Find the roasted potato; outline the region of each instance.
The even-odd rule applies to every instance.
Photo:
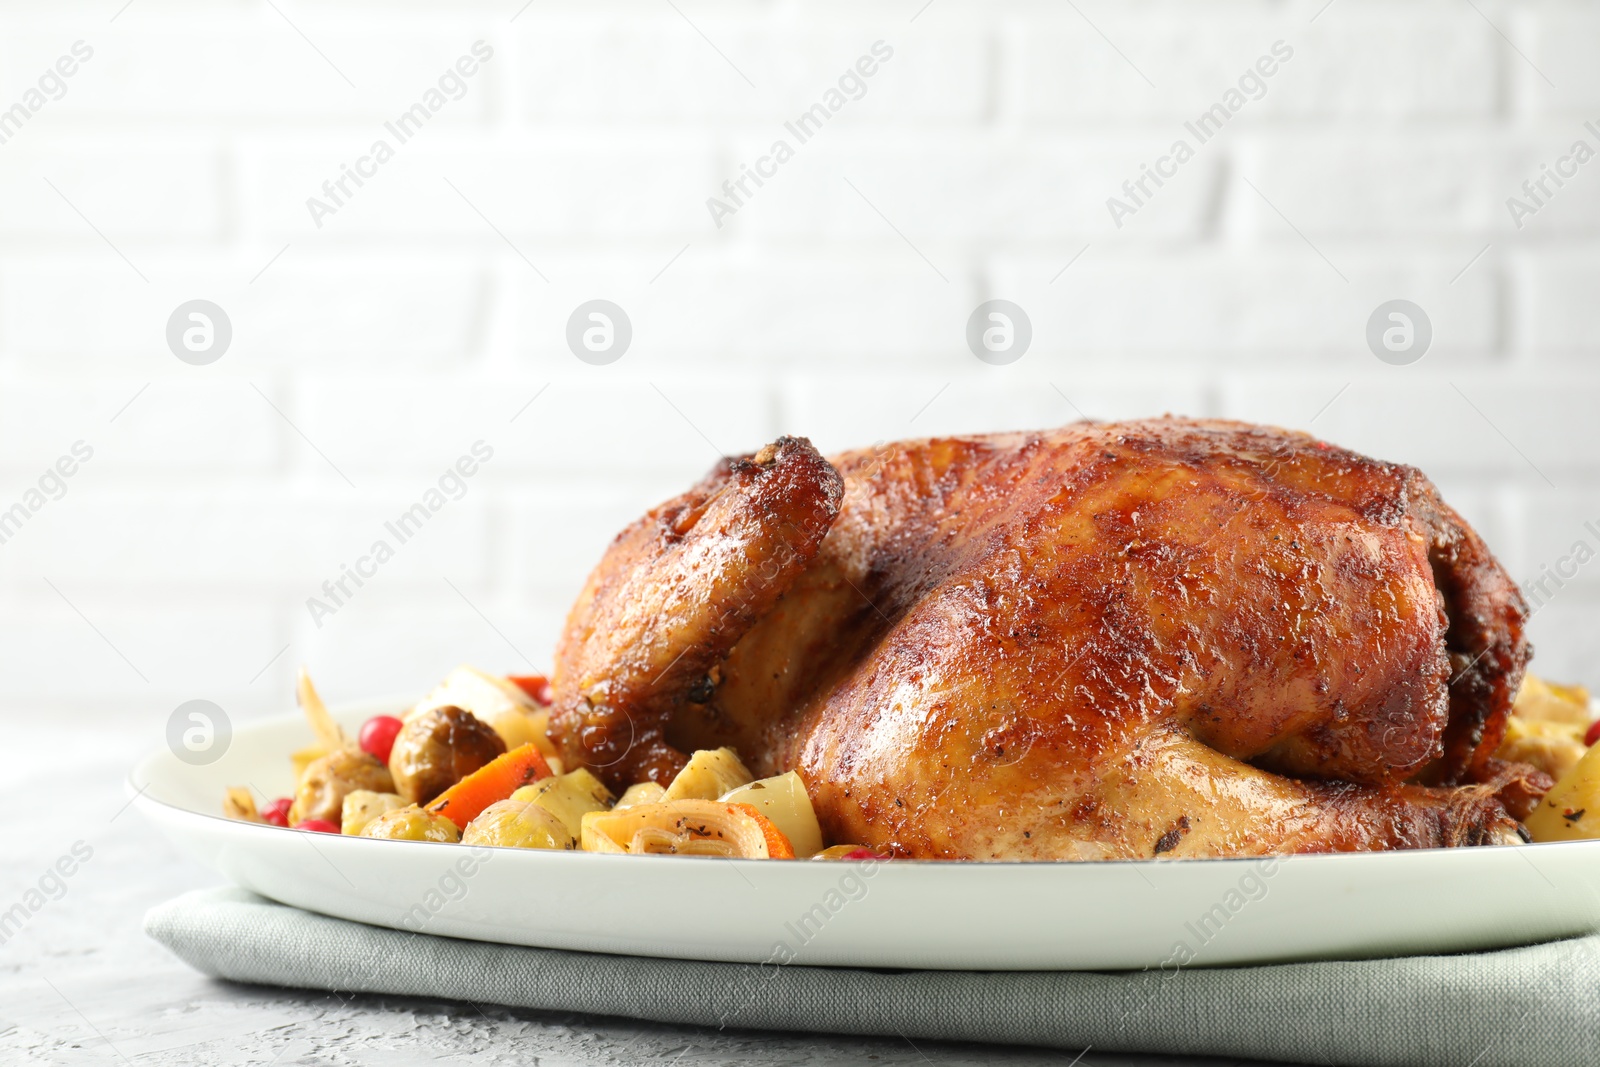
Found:
[[[575,839],[581,835],[582,816],[588,812],[608,810],[614,798],[608,789],[587,770],[580,769],[563,775],[553,776],[516,790],[511,796],[512,800],[540,805],[560,819]]]
[[[395,784],[388,770],[375,758],[356,748],[343,748],[311,761],[300,776],[288,818],[291,826],[308,819],[319,819],[337,824],[341,821],[344,798],[350,793],[359,790],[383,793],[395,792]]]
[[[504,741],[490,726],[459,707],[445,706],[431,709],[408,718],[394,742],[389,762],[395,792],[411,803],[427,803],[466,776],[507,751]]]
[[[679,800],[714,800],[731,790],[750,783],[754,777],[731,748],[724,747],[714,750],[699,750],[694,752],[687,763],[666,788],[662,801],[668,802]]]
[[[397,794],[357,790],[346,795],[343,803],[341,821],[341,833],[345,835],[359,835],[364,827],[385,813],[405,807],[407,802]]]
[[[623,809],[643,804],[659,803],[665,794],[665,788],[654,782],[646,781],[630,785],[612,807],[616,810]]]
[[[1559,780],[1524,822],[1535,842],[1596,838],[1600,836],[1600,743],[1588,749],[1586,755]]]
[[[748,804],[754,807],[775,824],[789,840],[797,857],[808,857],[822,850],[823,840],[819,823],[803,781],[796,772],[792,772],[756,781],[732,790],[720,798],[723,802]]]

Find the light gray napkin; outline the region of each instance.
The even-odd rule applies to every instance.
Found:
[[[291,987],[411,995],[538,1009],[587,1012],[693,1025],[916,1037],[1131,1052],[1204,1054],[1324,1064],[1424,1067],[1600,1067],[1600,936],[1483,953],[1384,960],[1125,973],[896,971],[696,962],[515,947],[415,934],[330,918],[278,904],[236,888],[194,891],[150,910],[145,930],[194,968],[213,977]]]

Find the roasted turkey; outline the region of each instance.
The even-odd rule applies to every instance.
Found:
[[[910,858],[1058,860],[1225,856],[1512,843],[1549,779],[1531,768],[1494,759],[1528,657],[1524,600],[1483,542],[1417,469],[1367,458],[1299,433],[1235,422],[1166,418],[1117,423],[1080,423],[1049,431],[909,441],[825,458],[804,438],[784,437],[751,456],[722,460],[701,483],[624,529],[582,588],[557,649],[551,734],[569,766],[586,766],[613,785],[671,778],[692,749],[733,745],[757,774],[801,773],[827,836]]]

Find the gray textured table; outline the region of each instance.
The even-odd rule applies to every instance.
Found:
[[[864,1063],[887,1065],[1072,1064],[1074,1057],[1041,1050],[676,1027],[589,1016],[515,1011],[489,1006],[375,996],[352,998],[219,983],[194,974],[140,932],[146,907],[192,887],[216,883],[216,876],[181,857],[125,803],[121,780],[134,756],[160,739],[161,722],[42,722],[7,714],[7,774],[0,778],[0,811],[6,812],[0,914],[22,901],[58,859],[81,841],[93,854],[76,872],[31,901],[42,902],[21,927],[0,926],[0,1063],[173,1065],[208,1064],[430,1064],[463,1059],[484,1064],[794,1065]],[[1101,1055],[1090,1050],[1077,1063],[1129,1067],[1221,1062]]]

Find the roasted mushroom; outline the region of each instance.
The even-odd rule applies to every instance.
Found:
[[[337,824],[341,821],[344,798],[350,793],[359,790],[386,793],[394,792],[394,784],[389,771],[375,758],[355,748],[342,748],[311,761],[300,777],[288,819],[291,826],[308,819],[318,819]]]
[[[395,791],[411,803],[427,803],[461,779],[507,751],[505,744],[493,728],[467,711],[455,706],[442,706],[409,717],[395,740],[389,761]]]

